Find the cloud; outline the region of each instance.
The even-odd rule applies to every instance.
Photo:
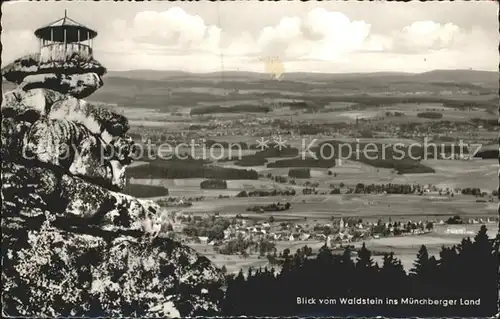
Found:
[[[344,14],[337,12],[331,12],[321,8],[315,8],[308,12],[304,18],[294,17],[283,17],[277,25],[265,27],[260,33],[256,43],[262,54],[274,55],[278,55],[284,58],[296,58],[326,60],[332,60],[338,58],[340,55],[363,49],[366,41],[369,36],[371,26],[363,21],[352,21]]]
[[[7,30],[3,29],[1,33],[2,51],[2,65],[8,64],[17,58],[26,55],[38,52],[39,46],[37,39],[34,35],[34,31],[28,30]]]
[[[208,53],[213,53],[218,51],[221,35],[221,29],[214,25],[206,25],[203,19],[197,15],[192,15],[178,7],[174,7],[162,12],[152,11],[143,11],[136,14],[129,26],[125,20],[115,20],[112,24],[113,32],[112,37],[118,34],[122,45],[129,50],[137,50],[144,53],[144,50],[153,49],[173,49],[185,52],[205,51]],[[116,49],[113,39],[107,39],[111,41],[106,47],[107,50],[111,50]]]
[[[232,70],[263,71],[265,66],[256,57],[277,56],[284,62],[286,71],[344,72],[381,71],[424,71],[437,68],[460,68],[497,69],[498,56],[496,44],[491,39],[491,35],[481,28],[464,29],[453,23],[438,23],[434,21],[409,21],[406,27],[391,32],[377,33],[371,24],[363,20],[353,20],[344,13],[315,8],[301,15],[283,16],[273,24],[264,25],[255,33],[245,32],[235,35],[217,25],[209,23],[199,16],[175,6],[165,11],[141,11],[129,20],[117,19],[100,31],[94,43],[95,57],[110,69],[176,69],[195,72],[218,71],[222,68]],[[2,30],[3,56],[9,59],[37,51],[38,45],[32,31],[22,30]],[[225,20],[238,18],[227,16]],[[256,14],[255,25],[259,21]]]
[[[343,13],[331,11],[321,8],[312,9],[302,17],[292,16],[284,16],[274,25],[264,26],[256,36],[246,32],[236,36],[230,36],[216,25],[208,25],[199,15],[192,15],[180,8],[174,7],[164,12],[146,11],[137,13],[129,25],[124,20],[117,20],[113,22],[114,33],[120,36],[112,36],[120,41],[109,39],[107,49],[131,53],[163,52],[176,52],[186,54],[202,54],[223,55],[229,57],[279,56],[285,60],[297,59],[327,61],[339,61],[345,59],[346,55],[359,52],[393,52],[420,53],[449,47],[455,39],[460,37],[461,30],[455,25],[450,23],[442,25],[431,21],[416,21],[402,29],[389,34],[376,34],[371,31],[372,26],[368,22],[352,20]]]
[[[451,47],[463,31],[457,26],[451,23],[441,24],[431,21],[417,21],[405,27],[400,31],[393,35],[394,42],[399,50],[411,52],[424,52],[427,50],[437,50]]]

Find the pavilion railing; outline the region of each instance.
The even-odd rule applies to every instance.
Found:
[[[41,46],[40,63],[57,62],[64,62],[69,60],[73,54],[77,53],[80,57],[80,60],[86,61],[92,59],[92,51],[91,47],[85,44],[81,43],[70,43],[66,44],[62,43],[52,43]]]

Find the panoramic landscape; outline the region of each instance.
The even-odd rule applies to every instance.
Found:
[[[77,9],[84,4],[51,4],[27,32],[11,21],[22,6],[3,6],[10,14],[4,25],[7,64],[2,61],[2,116],[2,154],[10,162],[2,166],[2,179],[9,183],[2,187],[2,215],[22,219],[21,225],[43,224],[56,234],[37,239],[64,251],[60,258],[89,238],[63,239],[72,247],[61,249],[52,240],[76,231],[103,237],[110,250],[107,262],[120,261],[115,238],[135,238],[123,228],[141,233],[127,248],[140,265],[142,248],[157,267],[154,255],[179,246],[181,259],[202,256],[216,280],[201,287],[206,309],[180,287],[149,292],[174,296],[178,299],[140,297],[140,306],[126,304],[136,295],[123,296],[120,306],[105,303],[113,296],[103,292],[114,284],[124,289],[134,268],[128,268],[115,280],[103,273],[91,274],[92,301],[81,308],[39,308],[43,314],[160,314],[170,317],[193,315],[357,315],[492,316],[498,297],[495,277],[498,270],[499,181],[498,106],[499,105],[498,46],[485,40],[495,32],[494,4],[459,4],[455,18],[430,20],[438,14],[424,17],[430,6],[443,13],[445,8],[436,4],[391,4],[397,11],[406,9],[422,19],[398,18],[403,31],[391,37],[373,33],[392,26],[369,19],[369,10],[345,3],[332,8],[296,3],[287,14],[268,4],[277,25],[267,26],[245,17],[241,23],[264,29],[254,43],[260,52],[242,37],[218,54],[214,47],[222,46],[221,23],[200,12],[207,4],[176,6],[164,4],[130,6],[108,26]],[[57,208],[58,196],[30,189],[31,184],[50,185],[42,178],[33,183],[34,172],[19,177],[23,169],[60,171],[64,208]],[[41,296],[15,297],[30,285],[10,281],[7,308],[15,315],[33,315],[39,310],[17,306],[19,297],[29,303]],[[405,307],[390,307],[390,300],[405,297],[459,300],[457,308],[399,302]],[[9,46],[22,35],[29,50],[39,37],[39,56]],[[311,298],[324,298],[339,307],[304,307]],[[469,9],[492,20],[479,25],[464,18]],[[57,150],[63,144],[77,143],[69,163]],[[379,308],[360,303],[343,305],[342,298],[370,298]],[[144,272],[143,281],[160,282],[167,271],[159,265],[158,275]],[[254,8],[255,4],[218,4],[226,11]],[[14,228],[10,226],[9,249],[21,249]],[[65,175],[86,184],[64,191]],[[66,223],[89,224],[90,230],[74,230]],[[11,261],[10,279],[23,274]],[[87,4],[87,8],[112,10],[108,4]],[[113,45],[110,38],[122,29],[121,40]],[[354,40],[347,40],[331,28],[340,28]],[[198,50],[212,52],[198,63]],[[138,295],[144,289],[138,282],[130,281]],[[144,304],[162,305],[162,312],[149,309]],[[58,270],[49,262],[35,269]],[[173,34],[162,34],[155,27],[171,28]],[[77,122],[55,129],[56,121]],[[23,267],[36,267],[18,254]],[[288,17],[303,9],[309,13],[302,17]],[[93,141],[80,140],[83,135],[98,136]],[[100,145],[86,153],[85,143]],[[66,304],[73,305],[66,293],[60,293]],[[54,53],[60,41],[65,54]],[[69,44],[79,55],[66,54]],[[115,147],[107,154],[101,143]],[[87,159],[100,155],[100,165]],[[167,257],[173,270],[178,264]],[[183,279],[184,267],[175,274]],[[119,47],[126,56],[116,57]],[[102,226],[110,215],[113,223]],[[471,49],[464,44],[475,40]],[[463,278],[472,274],[477,281]],[[307,286],[314,280],[318,287]]]
[[[384,244],[384,240],[368,240],[373,246],[401,249],[405,268],[410,269],[418,249],[423,243],[438,249],[443,245],[458,244],[463,236],[447,233],[448,219],[458,215],[465,225],[459,227],[475,233],[479,225],[488,221],[488,229],[493,236],[498,231],[498,158],[496,109],[498,105],[498,74],[494,72],[454,71],[434,71],[418,74],[344,75],[312,74],[289,74],[281,81],[274,81],[265,74],[240,73],[192,74],[173,74],[169,72],[109,72],[104,78],[106,85],[89,99],[104,103],[115,103],[131,122],[130,134],[147,150],[149,138],[154,158],[148,158],[147,152],[127,169],[128,185],[124,192],[137,197],[152,198],[179,216],[204,218],[216,216],[230,223],[245,223],[244,236],[251,236],[251,226],[260,226],[266,236],[272,236],[286,224],[280,240],[272,240],[280,251],[286,248],[294,251],[304,245],[320,248],[326,240],[312,240],[315,235],[331,235],[323,229],[335,227],[341,219],[368,223],[411,222],[433,223],[435,227],[429,234],[413,234],[414,242],[407,238],[391,237],[396,245]],[[361,143],[420,145],[429,144],[429,158],[410,163],[389,158],[373,162],[333,156],[333,160],[303,160],[300,152],[315,139],[312,149],[330,141],[356,144],[357,138]],[[216,264],[237,272],[242,268],[265,266],[268,260],[258,254],[243,258],[214,254],[209,256]],[[290,203],[288,211],[265,210],[247,211],[253,207],[262,207]],[[213,251],[214,239],[209,236],[207,244],[192,243],[201,253]],[[198,236],[186,236],[186,231],[178,234],[180,240],[195,241],[208,236],[205,229]],[[174,153],[157,155],[157,145],[171,145]],[[279,136],[288,142],[282,152],[272,141]],[[310,236],[307,241],[288,240],[292,234]],[[191,161],[172,158],[178,145],[178,155],[194,157]],[[262,151],[258,144],[261,138],[270,141],[269,147]],[[202,182],[215,179],[221,183],[203,187]],[[298,168],[304,169],[304,176],[294,176],[293,171]],[[479,151],[467,145],[483,144]],[[271,229],[267,234],[263,224],[270,224]],[[222,237],[226,229],[219,228],[220,234],[212,235]],[[461,152],[458,146],[460,139],[465,144]],[[371,231],[366,224],[361,232]],[[437,118],[427,118],[422,114],[429,114]],[[409,191],[404,186],[419,189]]]

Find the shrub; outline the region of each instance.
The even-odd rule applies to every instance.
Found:
[[[294,158],[292,159],[288,159],[280,160],[267,164],[267,168],[280,168],[287,167],[308,168],[330,168],[336,165],[334,160],[317,159],[309,158],[304,159],[300,158]]]
[[[311,177],[309,168],[290,168],[288,175],[289,177],[300,178],[309,178]]]
[[[200,188],[203,189],[227,189],[227,183],[225,180],[215,179],[211,179],[209,180],[205,180],[200,183]]]
[[[443,115],[442,113],[434,112],[422,112],[417,114],[417,117],[431,119],[440,119],[444,116]]]
[[[154,197],[167,196],[169,195],[169,191],[167,188],[160,186],[145,185],[137,184],[133,184],[127,183],[122,192],[125,194],[132,196],[141,198]]]
[[[138,178],[163,179],[190,178],[198,178],[221,179],[229,180],[242,179],[258,179],[258,173],[253,170],[248,170],[211,166],[207,168],[202,161],[188,160],[183,161],[179,160],[170,160],[168,161],[157,161],[151,162],[147,165],[131,167],[127,169],[127,175],[131,177]]]

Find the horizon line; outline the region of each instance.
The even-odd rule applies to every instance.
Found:
[[[497,70],[471,69],[430,69],[432,70],[418,72],[400,71],[369,71],[365,72],[361,71],[351,72],[326,72],[304,71],[293,71],[285,72],[284,75],[289,74],[335,74],[339,75],[342,74],[373,74],[384,73],[403,74],[407,74],[411,75],[428,73],[438,71],[464,71],[498,73],[500,72]],[[150,69],[108,69],[108,72],[130,72],[139,71],[162,72],[177,72],[189,74],[206,74],[215,73],[232,72],[247,73],[267,75],[270,73],[266,72],[237,70],[208,71],[202,71],[196,72],[177,69],[168,69],[164,70]]]

